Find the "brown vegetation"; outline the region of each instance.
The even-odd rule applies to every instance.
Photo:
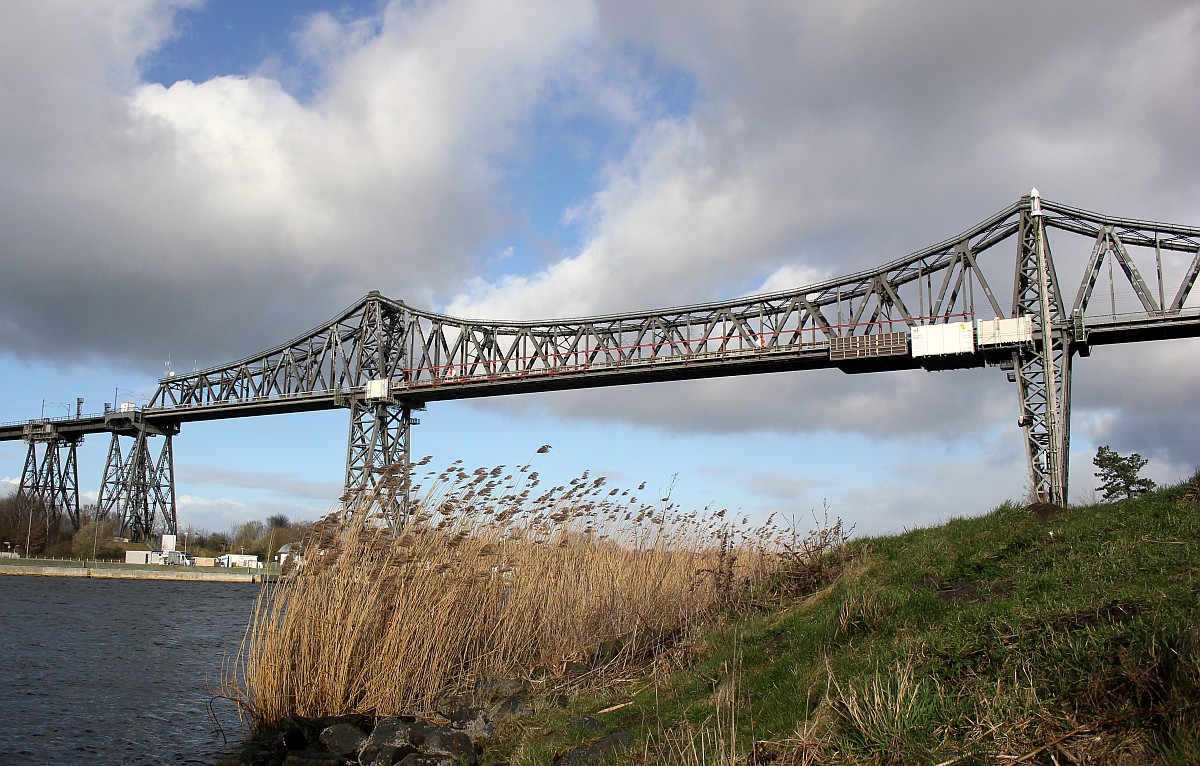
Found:
[[[620,672],[643,671],[671,656],[700,621],[776,571],[784,532],[773,526],[726,522],[724,512],[682,515],[665,497],[653,504],[640,503],[634,492],[606,488],[604,478],[581,477],[535,496],[539,477],[526,466],[507,476],[502,469],[463,472],[457,465],[438,475],[408,522],[398,529],[361,511],[315,524],[304,544],[306,562],[281,583],[264,590],[235,668],[231,668],[224,689],[260,728],[274,725],[281,717],[368,712],[386,715],[444,710],[501,679],[541,689],[582,688]]]
[[[60,508],[52,508],[38,498],[14,492],[6,498],[0,498],[0,542],[5,550],[35,553],[48,556],[65,557],[71,555],[71,541],[76,532],[70,521]],[[86,521],[94,511],[94,506],[86,506],[80,510],[82,516]]]

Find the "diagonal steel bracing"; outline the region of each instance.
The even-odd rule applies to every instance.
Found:
[[[1038,498],[1055,503],[1067,500],[1072,361],[1096,345],[1200,335],[1200,300],[1192,293],[1200,273],[1200,228],[1105,216],[1042,199],[1034,192],[954,238],[876,267],[792,290],[681,307],[549,321],[488,321],[456,318],[416,309],[372,291],[332,320],[290,342],[235,362],[162,380],[150,405],[136,414],[146,426],[174,434],[182,422],[345,407],[350,410],[346,479],[347,500],[378,499],[391,519],[404,520],[404,496],[395,477],[408,463],[412,414],[427,402],[528,392],[835,367],[849,373],[997,365],[1011,369],[1018,392],[1031,487]],[[104,498],[128,498],[139,510],[122,516],[148,530],[163,514],[139,498],[167,496],[171,470],[151,461],[135,448],[126,455],[114,447],[106,471]],[[918,350],[909,339],[940,325],[970,333],[973,342],[953,352]],[[120,430],[105,416],[55,422],[62,434]],[[1028,334],[984,336],[978,321],[1027,322]],[[1070,303],[1060,287],[1064,280],[1081,286]],[[20,427],[0,427],[0,439],[21,438]],[[996,299],[1011,289],[1011,307]]]
[[[74,530],[79,530],[81,522],[78,485],[77,448],[84,438],[79,435],[63,436],[50,420],[41,419],[25,425],[25,440],[28,446],[26,459],[17,490],[17,497],[32,501],[30,525],[35,506],[42,515],[42,523],[46,531],[57,528],[64,512]]]
[[[104,519],[112,515],[120,520],[120,534],[139,541],[152,541],[160,534],[177,534],[178,528],[174,475],[172,433],[164,433],[156,455],[149,438],[156,435],[145,428],[138,428],[131,435],[113,432],[97,502],[97,519]],[[128,447],[123,449],[122,440],[128,441]]]

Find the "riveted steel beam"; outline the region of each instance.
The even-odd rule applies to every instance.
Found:
[[[134,540],[151,542],[160,534],[178,534],[178,522],[174,474],[172,432],[164,433],[156,455],[150,439],[158,436],[147,429],[139,429],[132,437],[113,431],[97,501],[97,520],[115,516],[120,522],[120,534]],[[122,448],[123,439],[129,443],[127,448]]]
[[[1200,335],[1200,309],[1192,293],[1200,274],[1200,228],[1104,216],[1029,195],[951,239],[872,268],[794,289],[721,301],[645,311],[546,321],[491,321],[457,318],[417,309],[373,291],[327,323],[269,351],[212,368],[162,379],[151,403],[125,425],[107,416],[54,421],[59,433],[175,433],[182,422],[349,407],[352,421],[347,450],[347,495],[376,492],[382,469],[407,462],[411,411],[426,402],[527,392],[836,367],[851,372],[922,368],[941,369],[1010,362],[1017,382],[1034,494],[1058,502],[1065,501],[1072,358],[1092,345]],[[1034,321],[1034,340],[1016,348],[991,346],[947,360],[906,355],[890,335],[936,325],[1017,317]],[[1097,314],[1088,302],[1106,259],[1111,281],[1124,278],[1138,303],[1130,312]],[[1048,233],[1086,238],[1093,251],[1081,272],[1055,263],[1049,247]],[[1079,278],[1080,287],[1066,315],[1059,272]],[[27,424],[0,424],[0,440],[22,438]],[[119,449],[105,473],[130,470]],[[995,299],[1011,278],[1011,312]],[[106,478],[105,499],[118,495],[117,480]],[[1015,268],[1001,243],[1017,242]],[[401,520],[404,514],[389,500],[388,515]],[[367,393],[382,380],[386,390]]]
[[[33,506],[38,508],[42,516],[42,524],[47,532],[58,527],[64,514],[74,530],[78,530],[81,524],[78,485],[77,448],[83,437],[63,438],[51,428],[40,428],[27,439],[28,446],[26,459],[17,490],[17,496],[33,502]]]

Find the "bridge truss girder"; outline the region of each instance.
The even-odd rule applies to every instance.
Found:
[[[1090,345],[1200,334],[1200,309],[1192,295],[1200,273],[1200,228],[1103,216],[1043,200],[1034,192],[956,237],[874,268],[788,291],[675,308],[548,321],[478,321],[417,310],[373,291],[327,324],[267,352],[214,368],[164,378],[144,415],[147,423],[172,428],[184,421],[344,407],[351,409],[346,471],[346,496],[350,502],[380,491],[385,468],[407,465],[412,411],[431,401],[637,382],[833,367],[850,372],[1011,364],[1018,389],[1032,491],[1051,503],[1067,500],[1072,358],[1088,354]],[[909,357],[907,332],[925,325],[1029,317],[1033,327],[1032,341],[981,350],[961,359]],[[1077,276],[1051,253],[1048,234],[1069,234],[1092,248]],[[1110,305],[1106,310],[1095,289],[1108,264]],[[1081,286],[1069,303],[1059,280],[1065,274]],[[390,518],[404,519],[402,503],[389,495],[385,503]],[[1132,313],[1116,306],[1117,287],[1133,296]],[[154,474],[127,473],[131,481],[154,485]],[[1015,270],[1003,242],[1017,241]],[[845,349],[870,351],[876,358],[840,354]],[[1013,300],[1007,307],[996,298],[1011,288]],[[106,474],[122,467],[111,455]],[[856,346],[845,341],[877,335]],[[121,493],[115,478],[108,497]]]
[[[368,380],[387,378],[395,396],[424,401],[482,396],[515,380],[527,390],[538,389],[536,378],[557,377],[558,382],[540,388],[571,387],[571,376],[620,373],[629,380],[651,367],[686,364],[699,369],[706,363],[773,357],[826,347],[833,338],[907,330],[924,324],[1038,314],[1028,251],[1019,245],[1013,307],[1003,306],[997,298],[1011,260],[997,258],[997,245],[1022,234],[1034,200],[1031,195],[959,236],[877,268],[789,291],[685,307],[582,318],[532,322],[489,322],[454,318],[413,308],[372,292],[331,322],[269,352],[220,367],[164,379],[147,411],[220,418],[222,410],[269,408],[282,411],[361,393]],[[1066,314],[1052,256],[1045,248],[1055,302],[1050,322],[1055,331],[1076,334],[1071,321],[1083,323],[1094,303],[1092,289],[1103,258],[1117,258],[1124,276],[1141,302],[1139,310],[1145,321],[1168,324],[1193,311],[1186,305],[1200,270],[1200,229],[1106,217],[1040,200],[1043,242],[1049,228],[1105,242],[1086,270],[1070,316]],[[1161,264],[1162,254],[1186,253],[1192,263],[1169,293],[1160,277],[1159,299],[1130,254],[1131,247],[1156,254]]]
[[[845,337],[901,332],[924,325],[981,318],[1030,317],[1035,341],[1008,351],[1016,378],[1032,493],[1042,501],[1067,502],[1071,383],[1074,354],[1087,354],[1094,288],[1104,263],[1116,264],[1137,299],[1144,324],[1160,328],[1184,321],[1198,323],[1187,303],[1200,271],[1200,229],[1107,217],[1042,200],[1035,192],[959,236],[877,268],[789,291],[672,309],[540,322],[480,322],[419,311],[373,292],[328,324],[265,354],[225,366],[162,381],[151,409],[253,407],[259,400],[282,407],[293,397],[328,397],[352,409],[346,473],[347,494],[377,491],[379,471],[392,459],[407,461],[409,432],[400,410],[362,400],[370,380],[386,380],[387,393],[398,402],[415,402],[652,379],[684,378],[815,366],[816,353]],[[1069,315],[1047,236],[1048,229],[1092,238],[1093,247]],[[997,300],[1002,274],[996,267],[997,245],[1017,238],[1011,308]],[[1163,253],[1187,254],[1192,260],[1168,295],[1163,277]],[[1152,252],[1156,258],[1157,296],[1129,251]],[[898,359],[874,366],[826,359],[826,365],[856,371],[904,367]],[[394,499],[387,500],[390,515],[401,518]],[[1120,324],[1114,302],[1109,325]]]

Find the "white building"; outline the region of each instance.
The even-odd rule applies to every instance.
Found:
[[[281,567],[289,560],[293,560],[293,565],[300,565],[303,563],[302,550],[299,543],[286,543],[278,550],[276,558]]]
[[[245,554],[225,554],[217,558],[217,566],[226,567],[262,568],[263,564],[258,559],[257,555]]]

